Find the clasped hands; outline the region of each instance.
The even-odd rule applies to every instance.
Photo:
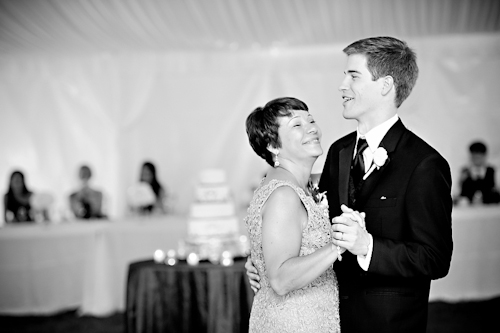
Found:
[[[356,211],[350,208],[345,205],[341,205],[342,215],[332,218],[332,225],[331,229],[332,233],[332,242],[336,245],[347,250],[355,255],[367,256],[370,239],[365,226],[365,213]]]

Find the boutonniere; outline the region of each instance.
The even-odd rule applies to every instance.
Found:
[[[327,191],[321,192],[320,193],[319,188],[317,184],[312,183],[310,179],[308,185],[309,192],[310,192],[312,197],[316,204],[323,207],[328,209],[328,201],[326,195]]]
[[[382,147],[378,147],[374,153],[373,159],[373,163],[369,170],[367,171],[363,177],[363,180],[366,180],[369,175],[375,170],[376,167],[377,171],[379,169],[384,165],[388,158],[388,155],[386,149]]]

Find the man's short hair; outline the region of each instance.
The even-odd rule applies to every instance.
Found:
[[[471,153],[477,153],[486,154],[487,150],[487,148],[485,144],[481,142],[477,141],[478,142],[473,142],[469,147],[470,154]]]
[[[373,37],[362,39],[355,42],[346,47],[343,51],[346,55],[358,54],[362,54],[366,56],[368,69],[372,75],[374,81],[379,79],[380,77],[389,76],[393,77],[396,93],[395,103],[398,108],[410,94],[417,80],[419,70],[416,61],[416,54],[405,42],[392,37]]]

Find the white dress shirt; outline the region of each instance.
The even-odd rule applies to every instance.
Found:
[[[481,179],[485,178],[487,167],[485,166],[477,166],[473,165],[469,167],[469,169],[470,175],[473,180]]]
[[[381,124],[375,127],[363,136],[359,134],[359,128],[357,131],[357,135],[356,146],[354,152],[354,157],[357,151],[357,142],[360,137],[364,138],[368,142],[368,147],[363,152],[363,157],[365,168],[365,172],[368,171],[373,161],[373,156],[375,151],[379,146],[382,140],[392,126],[397,122],[399,118],[397,114],[392,117]],[[367,271],[370,263],[373,250],[373,238],[371,234],[368,234],[370,239],[366,256],[358,255],[357,257],[358,263],[363,270]]]

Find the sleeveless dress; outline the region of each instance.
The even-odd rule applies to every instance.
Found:
[[[305,287],[290,292],[283,296],[276,294],[270,284],[267,274],[262,248],[262,224],[261,209],[274,190],[281,186],[289,186],[296,192],[307,210],[308,218],[307,224],[302,233],[302,241],[299,256],[303,256],[313,253],[318,249],[331,242],[330,225],[327,209],[316,204],[311,196],[307,196],[303,190],[290,182],[273,179],[267,185],[262,185],[263,181],[255,191],[245,219],[251,246],[251,259],[261,278],[260,283],[261,289],[255,294],[251,311],[249,333],[260,332],[264,333],[281,332],[291,333],[306,332],[340,332],[339,300],[337,279],[332,267],[328,268],[325,272]]]

